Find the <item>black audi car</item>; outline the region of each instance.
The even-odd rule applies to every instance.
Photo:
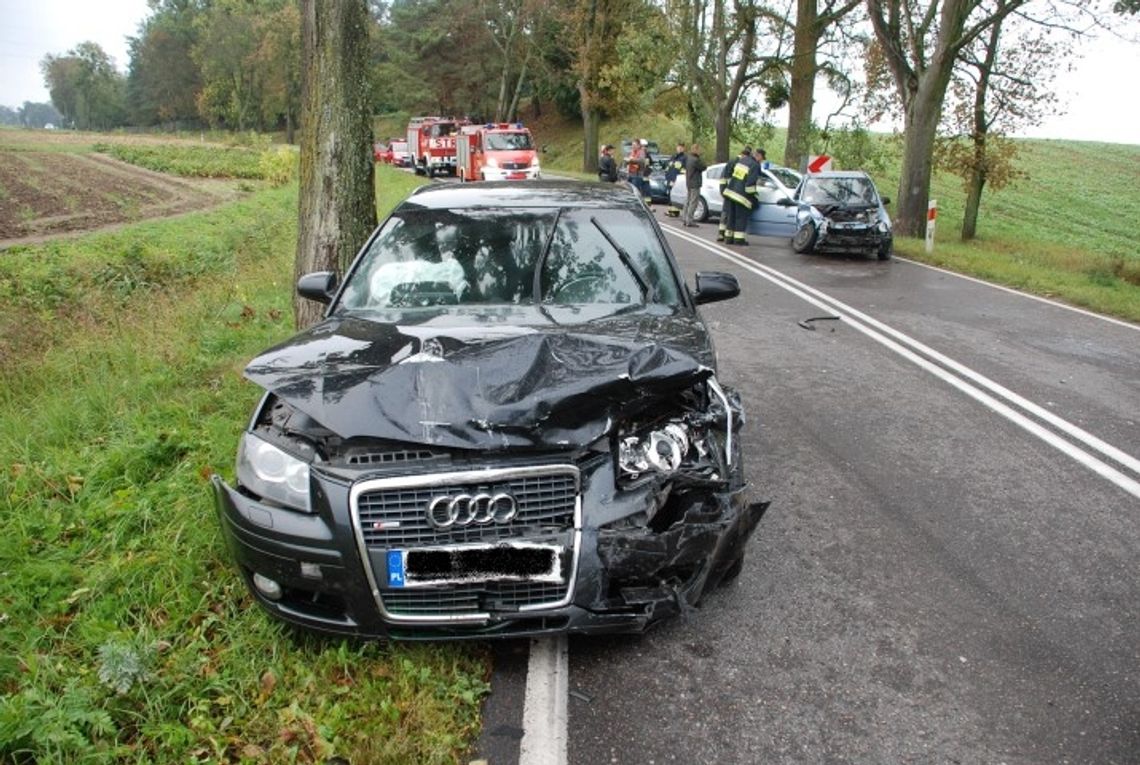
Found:
[[[733,297],[740,291],[732,275],[699,272],[689,289],[655,221],[631,190],[606,184],[540,182],[423,187],[399,205],[371,236],[343,277],[325,271],[300,278],[299,294],[328,305],[324,320],[252,360],[244,375],[266,390],[239,442],[235,484],[212,480],[224,537],[257,602],[284,621],[319,632],[379,638],[426,639],[636,631],[694,604],[717,583],[740,572],[746,544],[767,506],[748,499],[742,472],[739,432],[745,417],[736,392],[717,382],[715,352],[696,305]]]

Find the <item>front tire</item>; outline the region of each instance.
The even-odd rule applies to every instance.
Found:
[[[881,244],[880,245],[877,251],[878,260],[883,261],[890,260],[893,255],[893,238]]]
[[[817,231],[815,224],[810,221],[799,228],[793,236],[791,241],[792,247],[797,253],[804,254],[812,252],[816,243]]]
[[[460,184],[466,182],[465,171],[463,168],[460,168],[457,173]]]

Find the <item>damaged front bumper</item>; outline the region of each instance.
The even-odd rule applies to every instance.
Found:
[[[215,499],[226,541],[257,603],[282,620],[313,631],[370,638],[431,639],[511,637],[552,633],[640,632],[656,622],[691,607],[737,565],[768,504],[748,502],[738,461],[715,481],[679,476],[645,479],[633,487],[619,488],[618,461],[610,454],[591,451],[568,458],[528,459],[526,464],[469,465],[460,470],[355,475],[333,469],[312,471],[313,514],[304,514],[262,502],[214,477]],[[400,576],[393,580],[393,554],[406,563],[415,552],[498,551],[510,546],[548,551],[554,558],[555,576],[477,578],[414,582],[414,570],[397,566]],[[406,512],[407,506],[422,507],[426,496],[493,495],[496,490],[517,497],[517,513],[507,522],[470,522],[465,529],[436,529]]]

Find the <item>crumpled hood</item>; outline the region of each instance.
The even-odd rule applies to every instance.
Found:
[[[244,375],[343,438],[370,437],[459,448],[492,449],[522,448],[553,449],[582,447],[605,435],[620,418],[712,375],[712,350],[703,324],[692,313],[637,313],[575,325],[556,324],[535,308],[509,309],[510,321],[464,320],[452,313],[391,324],[356,318],[329,318],[253,359]]]

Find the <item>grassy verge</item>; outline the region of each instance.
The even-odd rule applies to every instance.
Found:
[[[0,761],[17,763],[324,762],[337,755],[353,763],[454,762],[477,730],[479,697],[485,692],[485,658],[477,647],[346,644],[298,639],[253,607],[221,544],[206,478],[214,471],[231,477],[236,437],[259,393],[239,376],[246,359],[291,332],[290,297],[297,193],[292,186],[260,192],[226,209],[126,228],[119,232],[6,253],[0,310],[24,315],[24,324],[5,326],[3,338],[12,355],[0,376]],[[384,173],[380,185],[389,203],[411,179],[401,173]],[[21,330],[28,325],[44,327],[29,338]]]
[[[1140,147],[1086,142],[1025,140],[1019,142],[1018,168],[1028,176],[999,192],[986,191],[978,223],[978,238],[965,243],[959,239],[965,196],[960,179],[944,173],[935,176],[931,194],[939,206],[935,252],[927,256],[922,240],[898,240],[899,254],[961,273],[1128,320],[1140,322],[1140,254],[1135,245],[1132,221],[1140,217],[1140,197],[1134,192],[1134,179],[1140,171]],[[895,196],[898,169],[890,168],[878,182],[884,194]]]

